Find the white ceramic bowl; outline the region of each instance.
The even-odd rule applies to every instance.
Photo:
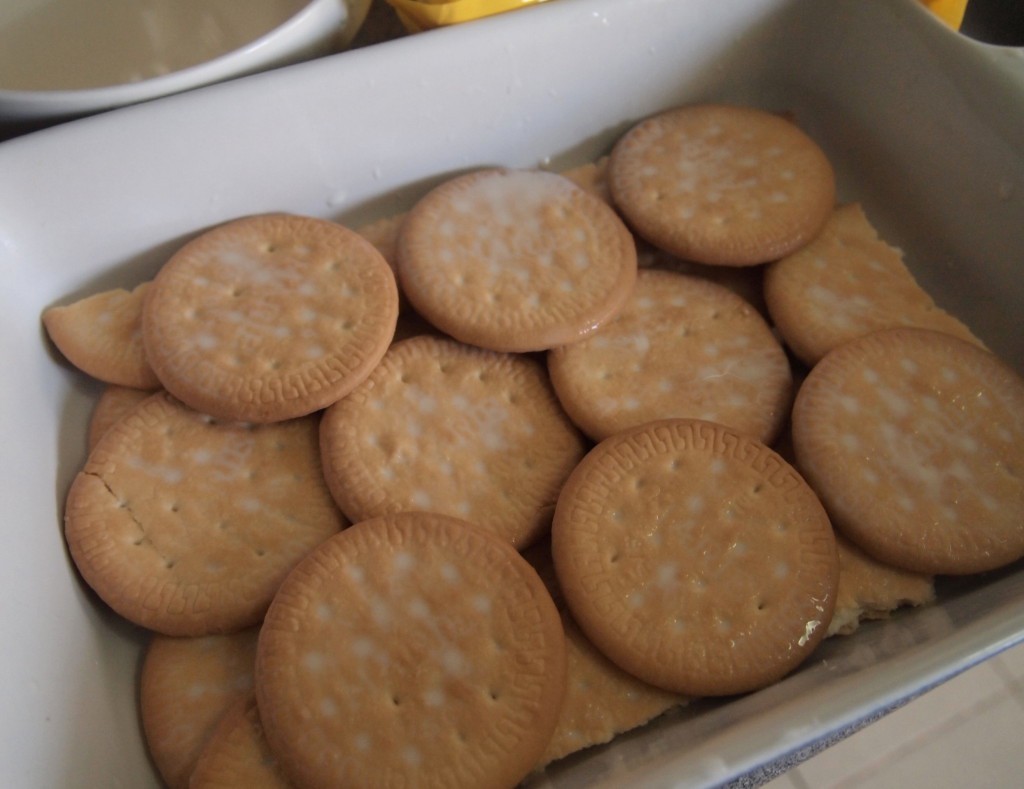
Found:
[[[244,42],[234,40],[231,25],[252,27],[257,7],[244,8],[248,17],[230,15],[242,6],[221,5],[219,18],[201,4],[178,4],[164,0],[149,0],[129,5],[110,3],[111,25],[93,25],[82,13],[80,4],[50,0],[7,0],[0,9],[0,45],[5,29],[11,36],[33,31],[43,40],[48,32],[58,36],[79,24],[92,37],[94,54],[106,62],[105,74],[134,74],[143,78],[64,90],[67,76],[55,75],[55,82],[37,84],[41,89],[4,89],[13,85],[0,68],[0,124],[41,124],[78,117],[183,91],[330,53],[347,45],[364,19],[371,0],[293,0],[290,10],[288,0],[265,0],[263,17],[284,20],[264,33]],[[197,28],[190,40],[197,41],[206,34],[201,46],[214,56],[196,63],[179,53],[169,53],[187,66],[164,73],[163,63],[142,61],[161,57],[147,44],[134,47],[117,40],[125,26],[156,39],[162,38],[156,26],[185,28],[194,23]],[[67,50],[84,47],[79,35],[44,48],[48,59],[71,58]],[[227,51],[217,52],[208,40],[212,37],[235,43]],[[91,13],[104,14],[102,2],[89,8]],[[140,63],[116,63],[117,57],[134,58]],[[46,61],[39,61],[40,72],[47,69]]]

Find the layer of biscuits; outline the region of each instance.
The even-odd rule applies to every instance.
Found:
[[[170,259],[156,280],[45,310],[42,323],[70,364],[107,385],[90,424],[88,461],[70,490],[65,528],[71,554],[84,578],[116,613],[154,633],[141,675],[140,704],[153,762],[168,786],[223,786],[243,778],[276,786],[328,784],[349,773],[380,783],[415,774],[429,785],[509,785],[571,753],[598,746],[697,697],[751,692],[796,670],[822,640],[935,599],[934,575],[974,573],[1003,566],[1024,556],[1024,380],[989,353],[967,327],[938,308],[858,204],[835,205],[834,177],[822,150],[789,118],[749,108],[696,105],[643,120],[604,158],[563,174],[490,168],[430,190],[412,210],[360,228],[282,214],[245,217],[205,232]],[[375,686],[351,693],[367,700],[386,682],[400,683],[403,693],[376,699],[381,722],[337,721],[340,688],[325,667],[340,662]],[[259,683],[293,650],[306,689],[298,699]],[[526,558],[522,566],[498,551],[493,571],[469,573],[479,531]],[[299,616],[261,640],[259,628],[282,588]],[[515,707],[504,690],[472,678],[520,660]],[[469,710],[475,718],[446,733],[446,764],[425,757],[423,743]],[[440,533],[419,555],[404,518]],[[538,644],[559,618],[565,644],[554,650]],[[509,584],[543,605],[524,604],[519,630]],[[323,754],[319,767],[296,753],[307,737]],[[492,738],[501,736],[514,760],[495,757]],[[278,711],[261,722],[259,700]]]

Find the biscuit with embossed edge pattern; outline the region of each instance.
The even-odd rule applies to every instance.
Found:
[[[764,444],[720,425],[698,420],[664,420],[624,431],[598,444],[573,472],[558,501],[552,531],[552,550],[559,581],[574,618],[593,643],[622,668],[656,686],[695,696],[729,695],[759,689],[787,675],[809,655],[824,636],[834,608],[838,573],[835,540],[826,512],[811,489],[790,465]]]

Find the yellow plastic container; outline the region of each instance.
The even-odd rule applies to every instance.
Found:
[[[547,0],[386,0],[393,8],[404,26],[411,32],[418,32],[434,28],[456,24],[541,3]]]
[[[547,0],[387,0],[407,30],[415,32],[456,24],[540,3]],[[953,29],[960,29],[968,0],[919,0],[931,11]]]
[[[963,20],[968,0],[921,0],[936,16],[943,20],[946,24],[955,29],[959,30]]]

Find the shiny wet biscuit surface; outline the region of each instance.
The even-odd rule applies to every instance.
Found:
[[[636,276],[636,250],[631,234],[613,210],[605,202],[561,175],[542,171],[495,169],[478,171],[449,180],[420,199],[403,222],[397,243],[398,271],[403,290],[416,310],[439,329],[463,342],[498,351],[539,351],[574,341],[593,332],[619,310],[629,294]]]
[[[1024,555],[1024,380],[987,351],[943,333],[925,329],[900,328],[877,331],[837,347],[817,364],[801,387],[793,411],[793,437],[798,465],[818,491],[836,526],[863,549],[880,560],[916,572],[942,574],[980,572],[1004,565]]]
[[[838,568],[834,537],[827,516],[810,488],[783,459],[759,442],[716,424],[695,420],[663,420],[622,432],[598,445],[575,470],[559,498],[552,531],[552,548],[558,577],[573,616],[590,639],[615,663],[653,685],[695,696],[731,694],[752,690],[778,679],[797,666],[823,638],[834,607]]]
[[[406,513],[358,523],[311,553],[282,586],[265,621],[258,648],[256,686],[259,707],[268,740],[290,776],[304,786],[344,786],[508,787],[522,779],[537,763],[554,729],[565,687],[565,638],[556,607],[536,572],[509,544],[478,527],[443,515]]]
[[[155,279],[143,312],[143,335],[146,353],[162,385],[192,408],[225,419],[266,423],[306,415],[334,403],[362,381],[382,356],[393,335],[398,312],[397,285],[386,261],[369,242],[343,226],[325,220],[284,214],[269,214],[242,218],[211,229],[180,248],[162,268]]]
[[[649,242],[683,258],[714,265],[746,266],[768,262],[796,249],[814,237],[827,218],[835,200],[835,177],[830,163],[816,143],[792,122],[762,110],[728,105],[701,104],[669,110],[638,123],[617,141],[609,161],[608,180],[614,204],[621,210],[631,227]]]

